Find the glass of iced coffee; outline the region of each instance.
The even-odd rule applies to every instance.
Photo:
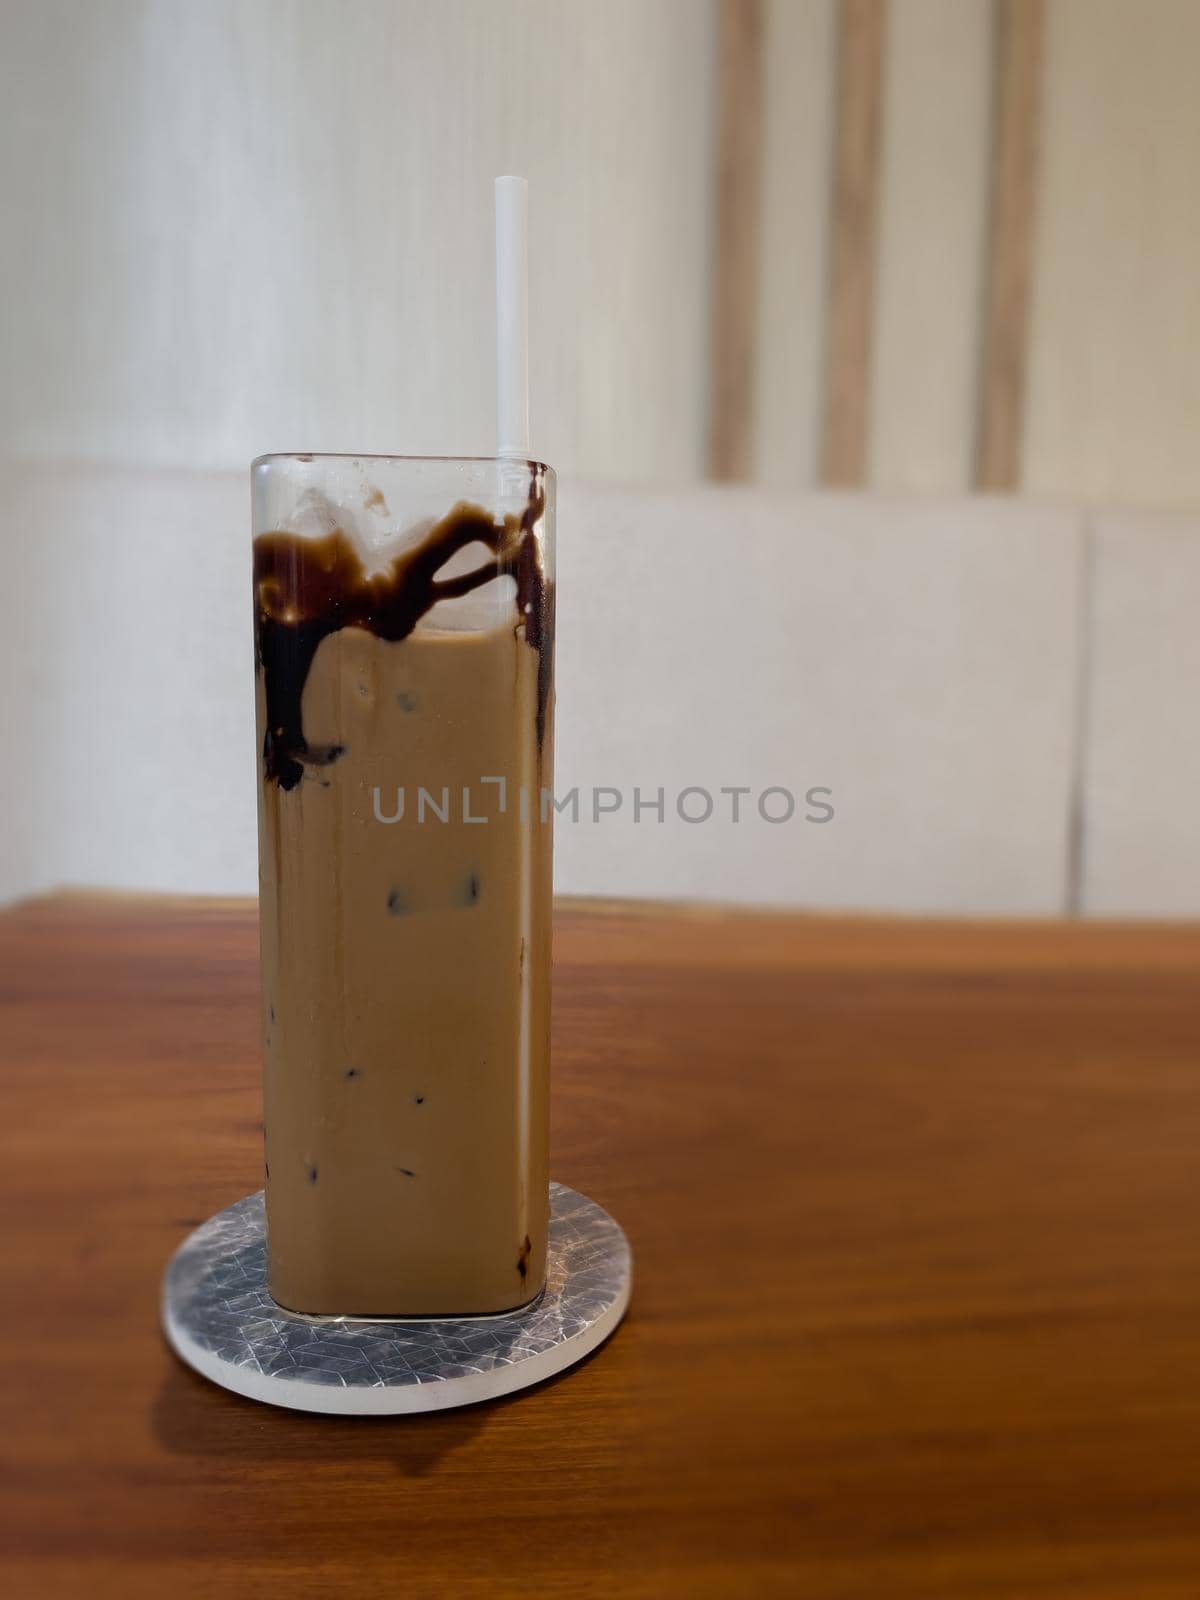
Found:
[[[535,460],[271,455],[254,462],[252,480],[269,1288],[279,1305],[313,1315],[386,1316],[499,1313],[534,1300],[544,1283],[547,1233],[553,706],[553,472]]]

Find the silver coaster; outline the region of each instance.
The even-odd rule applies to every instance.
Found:
[[[628,1306],[632,1282],[632,1256],[622,1228],[599,1205],[567,1187],[551,1183],[547,1287],[535,1303],[519,1311],[489,1317],[412,1319],[310,1318],[280,1308],[267,1293],[264,1194],[260,1191],[225,1209],[194,1231],[173,1255],[162,1284],[162,1324],[169,1343],[186,1363],[213,1382],[253,1400],[304,1411],[349,1415],[387,1415],[447,1409],[497,1397],[535,1384],[577,1363],[612,1334]]]

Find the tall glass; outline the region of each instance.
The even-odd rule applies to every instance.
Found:
[[[531,1301],[544,1285],[547,1226],[553,732],[553,471],[533,461],[272,455],[252,465],[269,1287],[279,1304],[304,1313],[389,1316],[494,1313]]]

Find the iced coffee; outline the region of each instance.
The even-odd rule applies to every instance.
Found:
[[[254,578],[269,1286],[281,1306],[311,1314],[392,1316],[492,1314],[528,1303],[544,1285],[547,1222],[553,687],[552,472],[533,462],[271,456],[254,464]]]

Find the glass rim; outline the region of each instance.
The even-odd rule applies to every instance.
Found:
[[[326,462],[341,462],[485,465],[523,467],[556,477],[553,467],[534,458],[482,455],[437,455],[339,452],[313,452],[281,451],[265,453],[254,458],[249,465],[252,472],[261,467],[277,463],[296,462],[303,464]]]

